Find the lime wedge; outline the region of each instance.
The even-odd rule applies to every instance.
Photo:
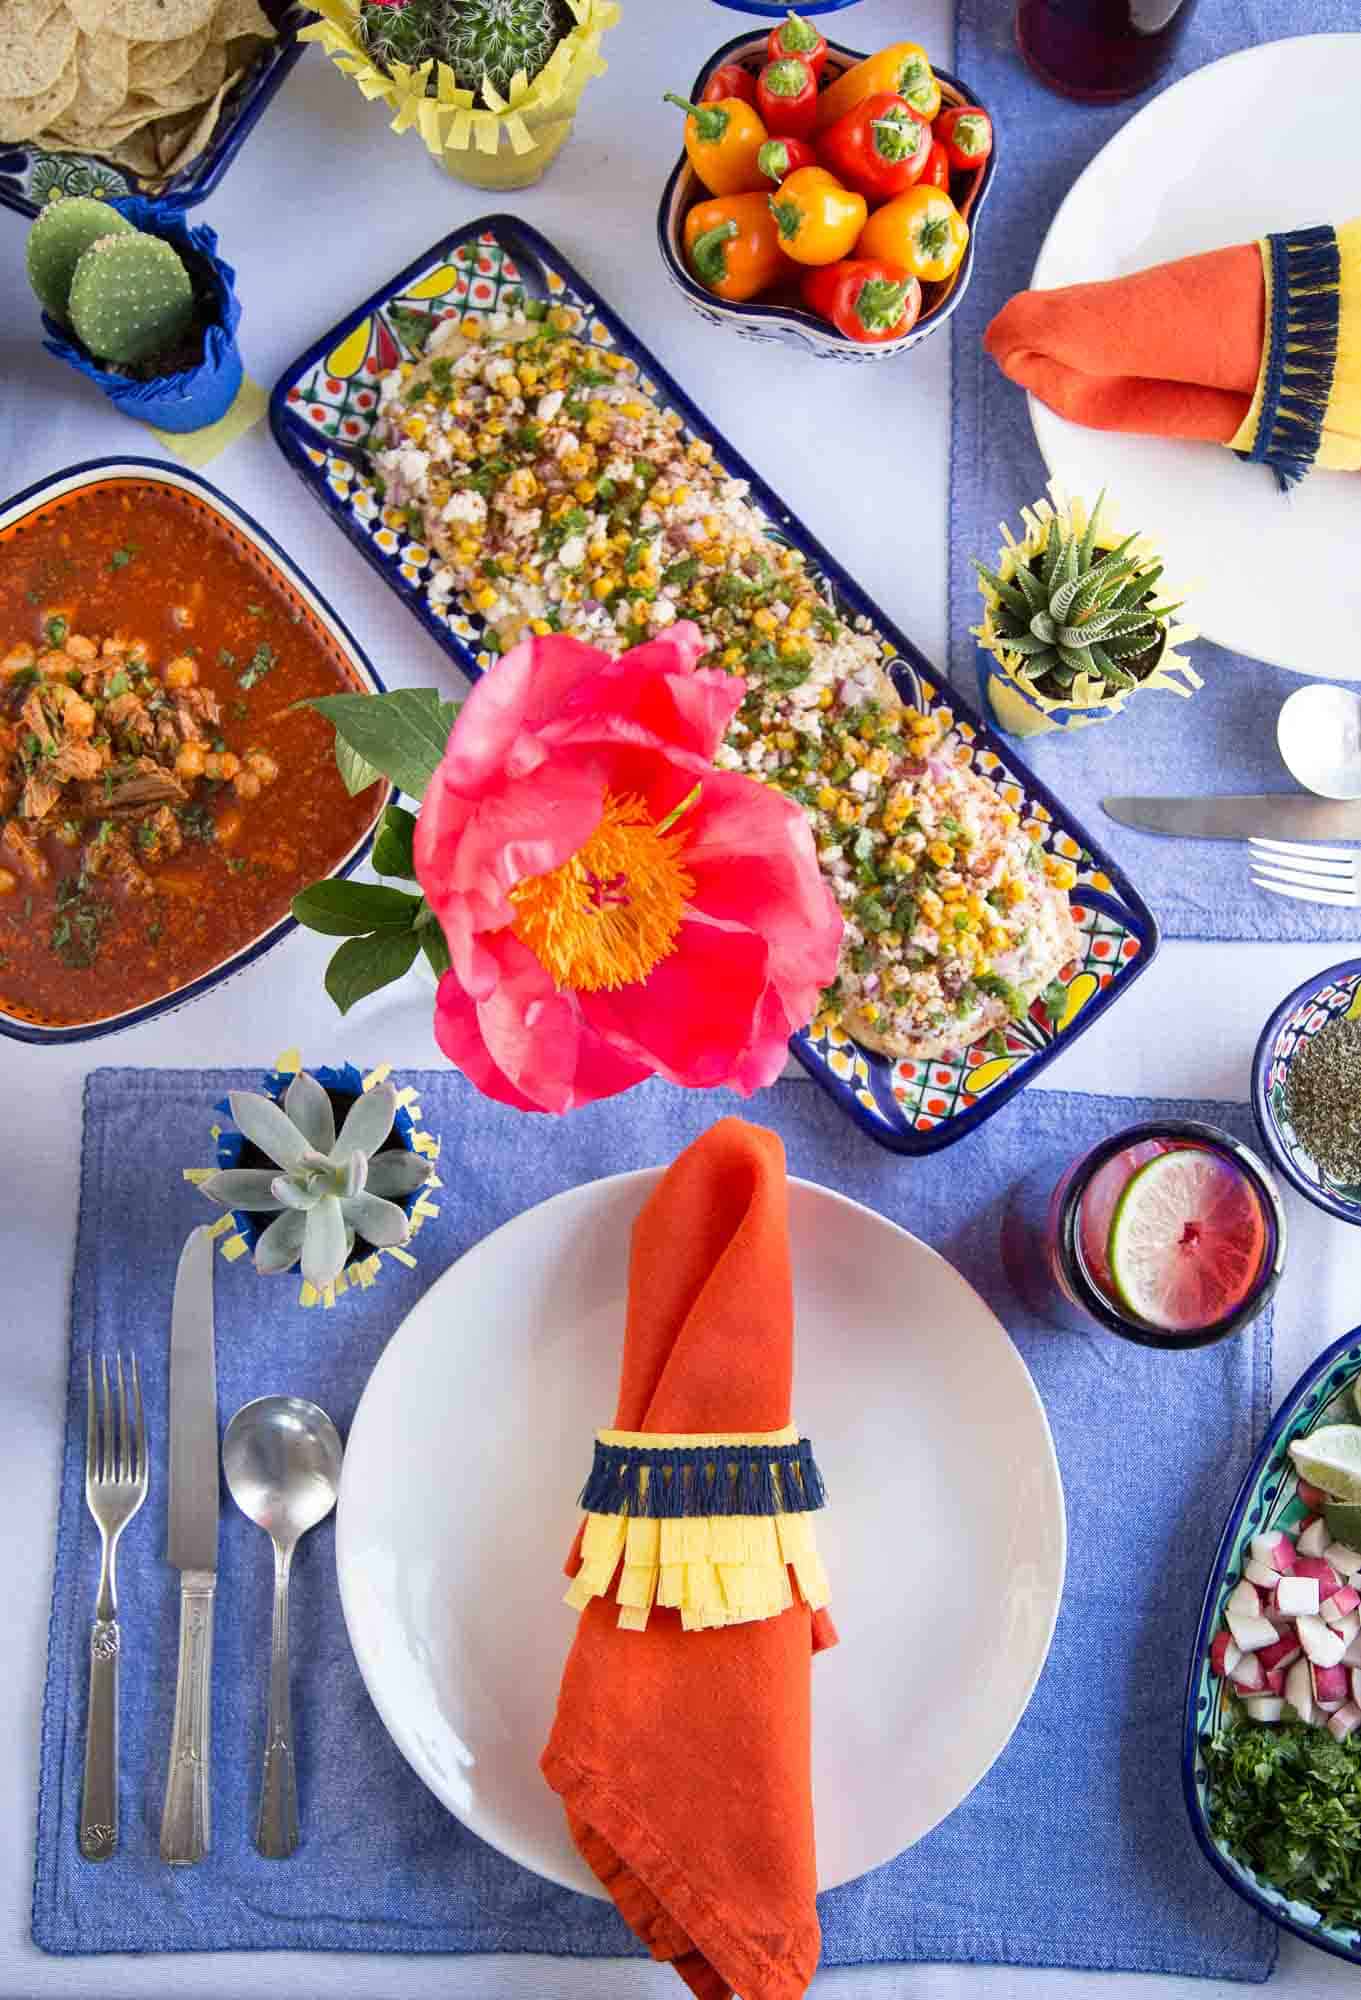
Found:
[[[1329,1532],[1334,1540],[1355,1549],[1361,1541],[1361,1504],[1349,1504],[1338,1502],[1327,1505],[1323,1511]]]
[[[1361,1425],[1323,1426],[1305,1438],[1295,1440],[1288,1448],[1299,1475],[1337,1500],[1361,1505]]]
[[[1114,1211],[1109,1242],[1109,1263],[1119,1303],[1137,1319],[1155,1328],[1184,1333],[1209,1326],[1232,1311],[1248,1294],[1260,1271],[1265,1240],[1265,1224],[1261,1205],[1245,1175],[1229,1160],[1208,1148],[1192,1146],[1160,1154],[1133,1173]]]

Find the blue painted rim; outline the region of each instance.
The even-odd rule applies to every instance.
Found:
[[[163,208],[182,211],[200,204],[213,192],[253,128],[305,50],[296,37],[309,16],[305,9],[289,4],[276,22],[277,38],[273,55],[267,55],[253,78],[249,79],[225,130],[221,122],[205,152],[188,166],[183,177],[172,176],[171,193],[146,195],[138,175],[114,162],[107,163],[127,182],[131,195],[151,200]],[[0,205],[30,217],[38,215],[41,205],[5,186],[5,173],[0,169]],[[32,151],[26,141],[0,146],[0,158]],[[264,10],[272,16],[275,11],[269,0],[264,0]],[[95,155],[74,155],[78,158],[99,158]]]
[[[912,668],[945,696],[956,717],[976,729],[976,748],[992,750],[1031,797],[1049,812],[1055,829],[1071,835],[1112,883],[1112,894],[1081,887],[1081,901],[1116,917],[1140,941],[1140,955],[1083,1007],[1073,1024],[1044,1048],[1029,1054],[973,1105],[927,1131],[889,1129],[865,1107],[813,1049],[806,1028],[791,1039],[791,1051],[809,1073],[867,1135],[889,1151],[915,1156],[933,1153],[965,1136],[997,1111],[1115,1003],[1155,959],[1161,940],[1155,917],[1118,865],[1014,754],[1009,745],[862,590],[744,458],[716,431],[668,372],[569,261],[532,226],[509,214],[494,213],[471,220],[435,243],[303,352],[278,378],[270,399],[270,427],[285,458],[342,532],[403,601],[440,648],[471,681],[481,677],[473,650],[431,613],[419,588],[409,585],[331,493],[324,472],[307,457],[307,449],[321,450],[330,441],[291,416],[287,391],[351,331],[432,264],[451,261],[452,251],[488,231],[511,252],[521,271],[522,289],[531,290],[521,246],[539,266],[551,265],[580,296],[696,435],[710,440],[733,477],[746,480],[759,510],[808,555],[853,614],[866,617]],[[862,1051],[870,1067],[893,1068],[889,1058]],[[890,662],[890,671],[902,691],[901,675]]]
[[[998,154],[997,129],[993,124],[993,149],[984,165],[969,216],[969,239],[957,279],[948,298],[925,321],[894,342],[868,345],[855,342],[803,306],[726,301],[698,283],[686,268],[671,239],[668,218],[675,190],[688,162],[682,150],[665,183],[657,213],[656,229],[659,252],[671,281],[693,305],[737,325],[795,326],[802,330],[810,346],[825,351],[851,350],[858,357],[881,359],[909,351],[947,323],[971,283],[977,240],[977,221],[990,190]],[[725,62],[763,45],[763,39],[746,33],[727,42],[703,65],[692,87],[692,101],[696,101],[710,74]],[[932,64],[934,74],[982,110],[986,109],[963,81]],[[828,51],[846,57],[848,65],[863,60],[863,53],[829,40]],[[787,8],[781,4],[775,18],[783,18]],[[558,258],[559,268],[568,269]]]
[[[1284,999],[1268,1019],[1257,1042],[1252,1062],[1250,1091],[1252,1106],[1262,1140],[1276,1167],[1293,1187],[1316,1207],[1346,1224],[1361,1226],[1361,1207],[1344,1201],[1308,1179],[1299,1170],[1282,1140],[1270,1103],[1267,1081],[1272,1046],[1287,1017],[1325,986],[1344,977],[1361,974],[1361,957],[1341,962],[1305,980]]]
[[[28,502],[41,502],[42,497],[78,474],[88,474],[83,486],[126,471],[135,477],[153,474],[193,484],[217,512],[245,526],[284,578],[321,606],[339,634],[356,670],[374,692],[386,692],[385,685],[342,619],[270,533],[201,474],[166,461],[134,456],[115,456],[75,463],[33,484],[0,503],[0,518]],[[34,1045],[82,1042],[124,1031],[184,1005],[255,962],[299,926],[289,914],[236,955],[186,986],[108,1021],[82,1026],[47,1028],[0,1013],[0,1035]],[[384,809],[395,794],[389,785],[371,827],[348,858],[330,872],[329,880],[347,877],[368,854]]]
[[[1361,1965],[1361,1942],[1352,1950],[1274,1906],[1247,1880],[1235,1873],[1218,1849],[1202,1811],[1196,1787],[1199,1734],[1196,1719],[1196,1694],[1202,1666],[1212,1637],[1219,1592],[1224,1581],[1240,1523],[1256,1487],[1283,1437],[1298,1424],[1301,1401],[1361,1339],[1361,1325],[1331,1344],[1298,1379],[1281,1406],[1240,1485],[1213,1560],[1188,1671],[1182,1750],[1182,1787],[1193,1834],[1203,1854],[1231,1889],[1270,1921],[1314,1946],[1354,1965]]]

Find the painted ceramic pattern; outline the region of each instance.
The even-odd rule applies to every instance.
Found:
[[[200,156],[157,188],[152,198],[182,210],[198,204],[212,192],[256,122],[302,53],[296,31],[311,16],[305,7],[262,1],[279,29],[279,40],[265,52],[249,75],[225,100],[211,141]],[[0,204],[32,217],[47,202],[65,195],[91,195],[101,198],[144,193],[143,185],[136,175],[96,156],[48,152],[33,142],[0,145]]]
[[[1111,873],[1077,828],[973,717],[953,690],[935,682],[920,655],[858,596],[851,582],[695,410],[576,274],[555,264],[546,244],[517,219],[498,217],[475,223],[446,240],[285,371],[273,393],[271,419],[279,443],[313,493],[469,674],[487,669],[492,658],[481,645],[483,622],[470,606],[430,596],[431,550],[410,534],[400,513],[382,506],[362,465],[362,451],[375,421],[381,378],[402,360],[418,358],[410,315],[485,318],[526,295],[547,297],[570,310],[593,343],[622,353],[641,391],[682,414],[685,437],[704,437],[730,475],[754,481],[752,497],[772,538],[805,550],[809,573],[848,619],[868,617],[904,701],[921,709],[952,708],[960,736],[1036,840],[1079,870],[1072,902],[1087,945],[1082,961],[1065,970],[1066,1005],[1055,1023],[1038,1001],[1026,1020],[1010,1025],[1002,1053],[976,1047],[950,1063],[895,1063],[860,1048],[839,1031],[805,1031],[792,1040],[794,1055],[872,1137],[895,1150],[927,1153],[960,1137],[1002,1104],[1055,1050],[1059,1039],[1086,1026],[1153,957],[1157,927],[1131,887]]]
[[[1361,1214],[1361,1186],[1340,1183],[1323,1173],[1296,1135],[1289,1118],[1286,1103],[1286,1082],[1292,1061],[1303,1045],[1324,1026],[1339,1018],[1361,1019],[1361,970],[1322,983],[1311,995],[1298,1004],[1278,1029],[1268,1056],[1265,1080],[1265,1102],[1275,1128],[1275,1136],[1304,1180],[1340,1201],[1353,1205]]]
[[[1326,1424],[1359,1420],[1352,1389],[1361,1375],[1361,1328],[1356,1328],[1323,1354],[1287,1397],[1240,1491],[1218,1551],[1207,1592],[1190,1673],[1183,1758],[1183,1781],[1193,1831],[1205,1854],[1233,1888],[1278,1923],[1339,1956],[1361,1965],[1361,1933],[1327,1924],[1311,1906],[1289,1898],[1234,1857],[1216,1838],[1210,1826],[1211,1793],[1199,1743],[1224,1727],[1232,1698],[1209,1665],[1209,1643],[1223,1622],[1227,1598],[1239,1578],[1251,1538],[1280,1529],[1296,1533],[1309,1511],[1298,1498],[1296,1473],[1288,1449],[1290,1442]]]

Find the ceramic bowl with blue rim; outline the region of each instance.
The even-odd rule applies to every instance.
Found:
[[[248,73],[224,98],[211,139],[201,154],[167,179],[150,186],[132,170],[95,155],[48,151],[36,142],[0,143],[0,204],[32,217],[50,200],[69,195],[107,198],[142,195],[181,210],[200,204],[213,192],[240,148],[302,54],[297,32],[313,15],[294,0],[260,0],[277,30],[277,40],[260,54]]]
[[[1361,1185],[1339,1182],[1323,1172],[1293,1129],[1287,1105],[1287,1088],[1291,1065],[1309,1039],[1327,1025],[1339,1019],[1361,1019],[1361,959],[1352,959],[1314,975],[1290,993],[1269,1018],[1258,1041],[1252,1065],[1251,1100],[1264,1145],[1279,1171],[1303,1196],[1326,1213],[1344,1222],[1361,1225]]]
[[[1083,951],[1061,974],[1061,992],[1006,1027],[1000,1046],[971,1048],[947,1059],[891,1059],[859,1047],[839,1027],[803,1030],[790,1044],[797,1059],[870,1138],[906,1155],[934,1152],[971,1132],[1039,1074],[1068,1041],[1101,1018],[1151,962],[1159,942],[1154,916],[1117,864],[952,689],[708,420],[630,329],[558,251],[528,225],[507,214],[470,222],[442,239],[316,341],[282,374],[271,395],[270,422],[278,445],[309,491],[461,670],[475,677],[492,664],[472,605],[433,594],[429,582],[439,563],[396,510],[383,505],[369,475],[364,446],[376,416],[381,378],[418,353],[433,318],[487,317],[535,297],[566,308],[580,336],[625,359],[625,378],[681,420],[681,436],[705,441],[728,476],[748,482],[749,499],[772,537],[803,553],[806,569],[841,616],[874,632],[903,701],[924,711],[950,710],[962,745],[1041,845],[1077,870],[1071,905]]]
[[[915,326],[898,340],[870,343],[854,341],[797,301],[797,297],[739,302],[719,298],[691,275],[683,250],[683,224],[691,206],[710,197],[682,151],[666,183],[658,209],[657,237],[664,269],[674,289],[700,318],[712,325],[729,327],[746,339],[778,342],[821,357],[846,362],[880,361],[904,354],[946,323],[969,287],[977,251],[978,219],[992,184],[997,158],[996,130],[992,152],[980,168],[969,177],[951,176],[957,209],[969,224],[970,234],[962,261],[946,281],[922,286],[922,308]],[[697,102],[708,77],[724,63],[739,63],[755,72],[765,59],[767,36],[744,34],[726,43],[704,64],[692,88],[691,101]],[[969,104],[985,108],[960,80],[935,67],[944,106]],[[836,76],[864,58],[860,53],[829,41],[826,74]],[[967,178],[967,189],[953,186]]]
[[[1231,1887],[1270,1920],[1318,1947],[1361,1967],[1361,1931],[1325,1921],[1320,1912],[1255,1872],[1216,1830],[1215,1790],[1201,1746],[1228,1726],[1234,1699],[1210,1666],[1210,1647],[1254,1537],[1284,1530],[1295,1534],[1310,1511],[1298,1497],[1296,1472],[1288,1450],[1292,1441],[1326,1425],[1359,1421],[1354,1392],[1361,1373],[1361,1330],[1358,1326],[1326,1350],[1289,1392],[1240,1488],[1217,1551],[1206,1592],[1190,1667],[1182,1755],[1183,1787],[1194,1836],[1210,1863]]]
[[[0,548],[37,516],[87,489],[121,478],[156,484],[193,496],[195,509],[216,517],[216,527],[239,547],[245,546],[261,571],[290,602],[298,620],[306,619],[320,633],[357,691],[384,692],[383,684],[346,626],[269,533],[203,476],[165,461],[121,456],[79,463],[33,485],[0,504]],[[138,1025],[177,1009],[208,992],[254,963],[298,926],[285,914],[202,974],[149,1001],[100,1018],[73,1024],[51,1025],[22,1013],[8,1012],[0,996],[0,1036],[39,1045],[88,1041]],[[386,783],[375,789],[373,808],[363,833],[328,872],[332,879],[348,875],[368,853],[376,826],[392,794]]]

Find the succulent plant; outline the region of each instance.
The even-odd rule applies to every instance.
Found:
[[[505,98],[516,75],[523,72],[531,82],[546,65],[557,46],[575,25],[575,16],[565,0],[361,0],[360,37],[379,66],[390,71],[394,63],[414,68],[432,57],[448,66],[459,86],[478,94],[485,80]]]
[[[73,277],[81,256],[98,240],[120,234],[135,235],[133,224],[105,202],[92,197],[71,196],[54,200],[39,213],[27,237],[26,268],[32,289],[47,312],[64,325],[67,321],[69,296]]]
[[[1156,664],[1174,605],[1154,601],[1163,566],[1147,554],[1133,553],[1139,534],[1130,535],[1113,547],[1103,548],[1099,530],[1104,491],[1080,534],[1071,521],[1049,514],[1041,546],[1015,549],[1007,575],[974,561],[989,607],[988,644],[1020,661],[1016,671],[1041,693],[1061,697],[1080,680],[1109,692],[1134,689]]]
[[[398,1098],[392,1083],[381,1084],[354,1099],[337,1136],[334,1112],[326,1089],[302,1069],[292,1078],[281,1104],[258,1092],[232,1092],[229,1099],[232,1117],[246,1139],[276,1164],[273,1168],[238,1167],[219,1170],[200,1183],[203,1193],[223,1206],[277,1217],[262,1231],[255,1248],[255,1265],[264,1275],[287,1271],[301,1260],[302,1276],[319,1290],[334,1281],[344,1269],[359,1238],[375,1249],[403,1246],[411,1234],[409,1218],[400,1204],[430,1179],[430,1164],[406,1149],[380,1150],[392,1131]]]
[[[124,365],[150,360],[171,351],[193,322],[193,283],[176,249],[160,238],[135,231],[119,234],[106,233],[87,248],[77,263],[69,291],[69,318],[79,338],[97,359]]]

